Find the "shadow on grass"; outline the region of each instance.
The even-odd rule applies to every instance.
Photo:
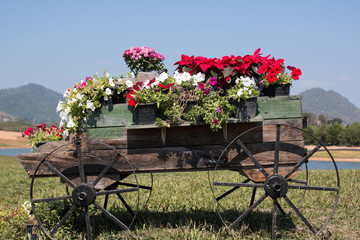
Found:
[[[189,211],[162,212],[158,211],[143,210],[138,213],[129,231],[135,231],[138,229],[144,229],[144,226],[149,227],[149,231],[154,228],[161,229],[184,228],[194,228],[194,227],[215,233],[222,231],[226,228],[221,219],[216,212],[200,210]],[[237,233],[242,234],[266,232],[271,233],[272,223],[272,214],[254,211],[233,229]],[[91,216],[91,220],[92,236],[94,239],[103,233],[108,232],[118,232],[125,231],[113,221],[98,212],[90,212]],[[85,218],[83,212],[79,210],[67,220],[63,227],[67,230],[59,235],[58,238],[67,234],[66,231],[70,231],[74,235],[79,234],[86,235],[86,227]],[[296,226],[290,217],[283,218],[279,212],[278,225],[278,231],[294,231]],[[108,210],[118,219],[122,222],[128,225],[132,221],[132,217],[127,211],[119,211],[115,209]],[[240,216],[243,212],[235,211],[228,211],[227,214],[234,216]],[[59,216],[63,215],[67,209],[58,209]],[[56,219],[52,224],[59,222]],[[231,218],[230,223],[236,219]]]

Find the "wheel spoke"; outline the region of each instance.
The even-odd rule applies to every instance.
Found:
[[[81,183],[86,183],[87,181],[84,171],[84,167],[82,159],[81,147],[80,144],[82,143],[78,142],[76,144],[77,157],[78,159],[79,171]]]
[[[236,186],[232,188],[231,189],[224,193],[220,196],[216,198],[216,201],[218,201],[230,194],[239,188],[240,188],[240,186]],[[242,182],[245,183],[246,183],[250,181],[250,179],[246,179],[246,180]]]
[[[286,213],[285,212],[277,200],[276,198],[275,200],[274,200],[277,206],[277,207],[280,211],[284,218],[286,217]]]
[[[123,223],[109,212],[101,206],[96,202],[94,202],[94,206],[98,208],[100,210],[109,218],[119,225],[119,226],[125,230],[126,230],[130,229]]]
[[[251,200],[250,202],[250,206],[254,203],[257,189],[255,186],[253,189]]]
[[[309,222],[302,214],[297,208],[286,195],[283,197],[286,201],[297,214],[301,219],[308,227],[315,235],[316,233],[317,232]]]
[[[263,201],[267,198],[268,195],[266,194],[265,193],[262,197],[251,206],[239,217],[229,226],[230,230],[232,228],[240,222],[255,208]]]
[[[68,196],[53,197],[38,199],[31,200],[32,203],[39,203],[50,202],[62,200],[70,199],[73,197],[70,195],[66,195]]]
[[[294,166],[294,168],[283,178],[288,179],[303,163],[307,162],[310,157],[322,147],[322,146],[323,145],[319,144],[299,162]]]
[[[129,206],[125,200],[121,195],[120,193],[117,193],[118,198],[119,198],[129,213],[130,213],[134,218],[135,214],[132,210],[130,206]]]
[[[50,234],[51,234],[52,237],[58,230],[66,220],[72,213],[73,211],[74,213],[74,209],[75,211],[77,207],[76,205],[72,205],[72,206],[69,210],[63,217],[55,226],[52,230]]]
[[[306,185],[308,183],[305,181],[293,179],[289,179],[286,181],[297,183]]]
[[[239,140],[241,139],[237,139],[236,142],[244,151],[247,155],[257,167],[265,176],[266,177],[270,176],[268,174],[262,166],[255,158],[246,147],[242,142],[242,141]]]
[[[53,172],[60,177],[63,181],[67,183],[70,187],[75,188],[75,184],[64,175],[58,170],[49,162],[47,161],[45,161],[43,162],[45,166],[46,166]]]
[[[113,194],[122,193],[129,192],[138,191],[138,188],[129,188],[127,189],[123,189],[109,190],[101,191],[96,193],[96,196],[105,195],[109,195]]]
[[[331,187],[315,186],[311,186],[295,185],[288,185],[288,188],[291,189],[300,189],[311,190],[328,191],[334,191],[338,192],[339,191],[339,187]]]
[[[118,153],[114,158],[103,170],[99,175],[95,181],[93,182],[92,186],[94,187],[103,177],[107,172],[120,157],[121,155]]]
[[[152,189],[152,187],[141,185],[137,186],[136,184],[129,183],[119,182],[118,185],[133,187],[137,187],[141,189],[153,190]]]
[[[264,186],[264,184],[245,183],[241,183],[225,182],[214,182],[214,186],[232,186],[236,187],[234,186],[244,187],[263,188]]]
[[[274,175],[277,175],[278,173],[279,159],[280,143],[280,125],[276,125],[276,140],[275,145],[274,162]]]
[[[272,218],[272,240],[275,240],[276,239],[277,225],[277,208],[278,204],[276,200],[277,199],[273,199],[273,203]]]
[[[87,240],[91,240],[92,239],[91,230],[91,225],[89,211],[88,206],[86,206],[85,209],[85,216],[86,226],[87,236]]]

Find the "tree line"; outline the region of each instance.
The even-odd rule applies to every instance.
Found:
[[[319,125],[309,125],[304,130],[309,133],[316,138],[322,143],[327,146],[333,145],[344,146],[360,146],[360,122],[353,123],[352,125],[343,125],[337,121],[332,121],[329,123],[323,123]],[[306,145],[317,144],[315,140],[307,134],[304,134],[304,140]]]

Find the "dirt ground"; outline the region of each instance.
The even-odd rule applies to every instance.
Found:
[[[31,148],[31,147],[27,138],[28,137],[22,137],[22,133],[20,132],[0,131],[0,148]]]

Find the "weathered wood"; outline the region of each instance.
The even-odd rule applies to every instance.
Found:
[[[258,104],[258,111],[261,116],[265,119],[276,119],[297,118],[301,118],[302,111],[302,107],[301,96],[280,96],[278,97],[259,97],[257,102]]]
[[[20,160],[28,174],[32,175],[39,164],[44,158],[58,170],[68,176],[78,176],[78,161],[76,151],[76,146],[71,142],[77,139],[85,142],[81,143],[82,158],[86,174],[96,177],[120,152],[125,158],[120,157],[113,165],[106,175],[106,181],[100,183],[99,188],[104,187],[117,180],[117,176],[123,176],[132,173],[132,168],[125,159],[126,157],[137,172],[152,172],[191,171],[210,170],[214,168],[214,164],[230,141],[241,135],[239,139],[244,144],[251,154],[267,171],[271,172],[274,166],[276,133],[276,124],[281,124],[280,133],[279,174],[287,173],[304,155],[304,145],[302,131],[296,129],[302,129],[301,108],[301,97],[262,97],[258,99],[259,113],[255,121],[246,122],[232,121],[225,126],[226,131],[213,132],[208,125],[184,124],[164,129],[159,129],[154,125],[134,126],[132,122],[132,113],[127,104],[120,104],[104,106],[93,115],[88,118],[88,132],[77,136],[70,136],[70,143],[64,141],[48,143],[41,146],[36,153],[19,155]],[[264,181],[264,176],[241,147],[235,143],[222,158],[223,163],[218,168],[235,170],[255,181]],[[47,167],[42,165],[36,175],[41,176],[57,176]]]

